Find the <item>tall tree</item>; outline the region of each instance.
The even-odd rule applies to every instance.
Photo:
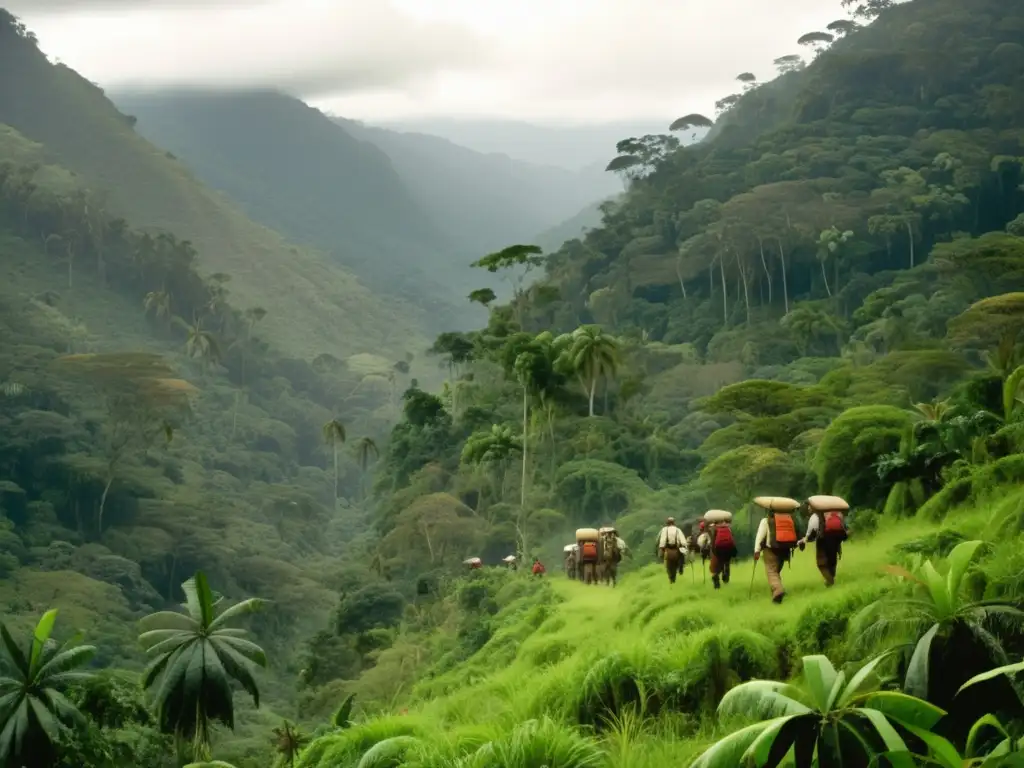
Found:
[[[543,249],[535,245],[517,244],[487,255],[474,262],[471,266],[485,269],[492,273],[503,272],[513,291],[513,310],[517,323],[521,326],[526,277],[533,269],[543,264]]]
[[[579,378],[588,396],[589,407],[588,412],[590,417],[594,416],[594,402],[597,386],[600,381],[609,379],[617,373],[621,358],[621,346],[616,338],[607,334],[598,326],[588,325],[579,328],[571,334],[563,335],[556,340],[556,345],[561,351],[562,361],[566,368]]]
[[[334,418],[324,424],[322,428],[322,432],[325,442],[332,447],[333,457],[334,479],[333,487],[334,491],[334,503],[336,509],[337,507],[339,492],[339,452],[341,447],[346,441],[346,430],[344,425],[339,419]]]
[[[259,708],[259,691],[253,674],[254,666],[266,667],[266,655],[259,646],[244,638],[244,631],[231,627],[231,621],[261,609],[264,603],[258,599],[248,599],[219,611],[223,598],[214,595],[204,574],[199,571],[181,586],[185,596],[184,612],[161,611],[141,619],[140,641],[152,659],[143,677],[145,689],[152,689],[159,723],[162,730],[180,739],[192,739],[191,751],[194,761],[210,760],[210,728],[215,720],[234,730],[233,680],[251,695],[255,706]]]
[[[368,491],[366,481],[368,470],[372,459],[374,460],[379,457],[379,450],[374,440],[368,436],[364,436],[357,441],[355,448],[355,455],[362,474],[363,493],[365,497]]]

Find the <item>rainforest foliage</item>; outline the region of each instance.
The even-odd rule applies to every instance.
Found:
[[[230,274],[199,275],[204,253],[172,233],[152,233],[108,211],[102,193],[56,163],[34,136],[3,129],[0,219],[5,279],[0,295],[0,421],[0,584],[10,679],[0,677],[1,714],[0,755],[40,754],[39,765],[173,765],[214,756],[240,766],[515,766],[778,765],[833,767],[839,754],[882,765],[1008,765],[1021,741],[1021,571],[1024,381],[1024,2],[1003,0],[846,3],[852,17],[801,37],[810,55],[781,54],[775,80],[741,73],[738,94],[723,98],[708,140],[683,148],[674,133],[708,127],[708,116],[684,115],[662,135],[625,138],[609,168],[627,178],[628,193],[603,209],[603,225],[549,253],[516,244],[473,263],[490,321],[476,333],[445,333],[410,359],[295,357],[260,337],[269,324],[294,321],[234,299]],[[845,496],[855,510],[837,587],[825,592],[806,558],[784,573],[791,596],[782,607],[737,582],[714,594],[692,572],[670,592],[651,555],[665,513],[687,520],[712,507],[735,509],[741,555],[748,554],[757,517],[747,502],[763,492],[802,498],[817,491]],[[635,554],[616,592],[487,568],[466,578],[464,558],[542,557],[552,577],[574,528],[614,522]],[[439,392],[411,375],[429,358],[447,377]],[[85,631],[58,650],[43,641],[63,629]],[[507,278],[511,303],[497,305],[497,278]],[[30,35],[9,17],[0,35]],[[251,640],[232,622],[251,612]],[[89,662],[91,676],[62,678]]]

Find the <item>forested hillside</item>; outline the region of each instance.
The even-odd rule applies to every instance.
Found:
[[[229,308],[224,278],[200,279],[189,250],[170,234],[153,243],[126,221],[98,242],[84,208],[27,204],[41,180],[69,182],[59,169],[32,161],[43,149],[5,133],[3,268],[15,277],[1,316],[17,342],[0,372],[4,426],[0,580],[14,638],[3,647],[17,678],[42,677],[19,710],[1,710],[0,750],[25,723],[7,766],[50,767],[54,750],[68,767],[177,766],[215,756],[241,768],[453,768],[772,767],[1019,765],[1024,727],[1024,644],[1024,437],[1024,0],[850,0],[850,17],[802,36],[808,57],[779,50],[779,78],[742,72],[714,116],[684,115],[662,134],[624,137],[610,166],[629,186],[598,227],[548,254],[521,244],[481,257],[469,271],[489,321],[480,331],[440,334],[429,352],[448,376],[440,391],[411,378],[408,359],[365,380],[327,355],[307,366],[255,341],[275,315]],[[761,493],[803,499],[816,492],[842,495],[853,508],[835,588],[825,589],[815,567],[814,543],[783,570],[787,599],[774,605],[751,552]],[[740,554],[730,583],[714,592],[697,567],[670,586],[652,552],[667,513],[688,527],[708,508],[732,509]],[[631,549],[617,587],[572,584],[558,572],[563,549],[577,527],[614,524]],[[47,637],[56,605],[60,638],[83,625],[98,667],[87,681],[64,679],[39,663],[44,645],[29,642],[30,619],[43,615],[36,637]],[[342,436],[374,436],[384,415],[401,410],[390,435],[342,451]],[[69,352],[165,348],[164,358],[67,356]],[[73,706],[86,716],[64,732],[44,726]],[[146,655],[130,643],[137,633],[155,666],[140,680],[131,674]],[[677,139],[712,124],[711,139],[683,148]],[[494,291],[505,277],[513,300],[500,305]],[[235,622],[257,609],[249,638]],[[529,576],[534,556],[548,565],[546,577]],[[476,555],[487,565],[469,573],[464,560]],[[514,551],[524,568],[497,566]],[[69,670],[92,652],[56,665]]]
[[[476,152],[435,136],[419,133],[393,131],[338,118],[337,122],[354,136],[373,143],[387,154],[399,174],[420,202],[458,243],[480,254],[495,250],[510,242],[532,241],[535,235],[575,215],[580,209],[622,188],[617,180],[601,172],[601,166],[574,171],[512,159],[505,154]]]
[[[64,65],[51,64],[31,39],[14,35],[6,21],[0,29],[0,121],[44,147],[45,158],[78,175],[94,194],[93,208],[101,207],[143,229],[171,231],[203,253],[202,268],[208,274],[223,272],[233,275],[232,291],[237,301],[266,308],[276,319],[265,328],[267,337],[307,359],[326,352],[341,358],[360,351],[385,350],[396,357],[419,347],[427,315],[405,302],[380,302],[350,274],[317,253],[292,247],[276,233],[252,223],[228,201],[200,185],[184,166],[164,150],[156,148],[135,133],[132,118],[118,112],[101,90]]]
[[[386,153],[372,143],[351,135],[322,113],[291,97],[269,92],[159,92],[116,95],[116,101],[123,111],[138,119],[137,130],[152,142],[171,151],[204,182],[239,202],[251,217],[297,241],[320,248],[338,263],[358,275],[376,294],[429,310],[421,316],[425,331],[465,326],[471,314],[464,300],[467,290],[465,268],[473,253],[423,201],[421,195],[414,195]]]

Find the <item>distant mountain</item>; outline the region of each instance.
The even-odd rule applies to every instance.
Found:
[[[382,352],[398,360],[404,351],[425,346],[428,324],[442,316],[445,306],[382,301],[351,274],[319,253],[293,246],[277,233],[245,217],[236,204],[200,183],[184,164],[137,134],[133,119],[117,110],[103,91],[70,68],[50,62],[29,37],[19,35],[9,21],[0,25],[0,124],[7,124],[27,139],[44,146],[46,163],[55,163],[76,174],[87,187],[104,195],[106,212],[126,219],[134,228],[169,231],[194,245],[198,252],[197,265],[204,273],[230,273],[230,299],[237,308],[264,307],[270,319],[261,327],[264,338],[294,356],[310,359],[326,351],[343,358],[358,352]],[[258,202],[274,183],[261,178],[262,187],[250,182],[273,145],[256,125],[247,125],[226,138],[243,160],[223,172],[223,188],[249,186]],[[413,237],[432,237],[430,228],[411,202],[404,212],[389,213],[384,218],[395,231],[408,224]],[[294,163],[293,174],[308,173],[310,188],[321,182],[314,166],[300,166],[301,157],[295,153],[281,164]],[[364,154],[379,158],[378,167],[391,172],[387,159],[373,147],[362,145],[341,134]],[[386,182],[378,176],[363,180],[360,187],[368,197]],[[282,187],[312,206],[317,200],[303,193],[298,181]],[[341,205],[334,199],[324,203],[341,217],[350,200]],[[291,127],[301,135],[301,112]],[[399,278],[404,270],[395,267],[391,273]],[[370,172],[371,165],[352,166]]]
[[[373,143],[385,153],[419,205],[453,241],[476,252],[492,251],[512,242],[524,241],[574,215],[583,207],[621,190],[621,181],[604,170],[604,163],[577,171],[512,159],[507,154],[481,153],[436,136],[394,131],[335,117],[337,123],[356,138]]]
[[[471,254],[445,235],[410,192],[385,153],[372,144],[355,138],[319,111],[294,98],[273,92],[165,92],[115,94],[118,106],[138,119],[137,131],[176,155],[202,180],[236,200],[250,216],[296,240],[318,247],[359,276],[377,294],[389,295],[428,310],[439,326],[457,325],[468,310],[463,300],[472,278],[467,267]]]
[[[444,118],[426,118],[381,122],[380,126],[394,130],[436,135],[473,150],[484,153],[504,153],[513,158],[542,165],[550,165],[572,170],[590,169],[599,166],[602,170],[615,155],[615,143],[625,138],[647,134],[666,132],[672,117],[662,121],[625,121],[565,126],[541,126],[517,121]]]
[[[529,239],[529,242],[539,246],[548,254],[559,249],[566,241],[583,237],[586,231],[600,226],[603,220],[602,207],[605,203],[620,198],[617,196],[589,204],[574,215],[556,225],[541,232]]]

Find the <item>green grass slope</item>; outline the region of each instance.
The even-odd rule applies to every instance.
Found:
[[[375,291],[427,309],[432,330],[455,324],[465,315],[466,266],[473,252],[458,249],[458,240],[431,218],[407,188],[385,153],[369,142],[358,140],[317,110],[292,97],[272,92],[173,92],[115,94],[118,107],[138,119],[137,130],[150,141],[171,151],[206,183],[237,201],[251,217],[299,242],[315,246],[365,281]]]
[[[389,350],[396,358],[402,350],[419,346],[422,317],[402,302],[382,302],[353,276],[320,255],[292,247],[273,231],[254,224],[226,199],[202,186],[182,164],[135,133],[131,119],[117,111],[101,90],[64,65],[52,65],[30,39],[16,35],[11,27],[0,26],[0,121],[44,146],[47,157],[81,176],[90,187],[107,193],[109,208],[137,227],[167,230],[193,243],[199,251],[202,267],[207,273],[226,272],[233,276],[232,291],[239,306],[262,306],[275,317],[266,335],[282,347],[308,358],[325,351],[340,356],[371,350]]]
[[[934,557],[946,541],[994,535],[989,518],[1021,503],[1019,492],[992,504],[960,509],[943,524],[922,518],[888,522],[870,536],[854,537],[846,544],[835,588],[824,589],[811,549],[794,555],[793,564],[782,572],[788,595],[782,606],[771,603],[762,565],[745,560],[734,563],[732,583],[717,592],[702,578],[700,561],[671,586],[660,566],[650,565],[625,577],[616,588],[580,585],[555,572],[542,584],[527,576],[496,573],[480,576],[476,583],[492,582],[499,608],[488,643],[448,672],[443,662],[427,670],[421,668],[406,712],[366,718],[349,731],[322,737],[307,749],[299,763],[300,768],[326,768],[354,764],[378,741],[402,734],[415,738],[410,751],[396,766],[478,765],[467,757],[487,742],[502,750],[517,744],[524,751],[502,764],[515,767],[542,765],[642,768],[646,766],[686,765],[732,725],[719,730],[713,712],[722,688],[750,678],[786,679],[795,674],[801,655],[823,653],[838,663],[860,660],[871,653],[846,634],[848,621],[856,611],[894,586],[882,568],[917,550]],[[1009,575],[1016,543],[1011,537],[981,565],[992,578]],[[572,762],[564,748],[574,744],[593,761]],[[551,762],[537,762],[543,748]]]

